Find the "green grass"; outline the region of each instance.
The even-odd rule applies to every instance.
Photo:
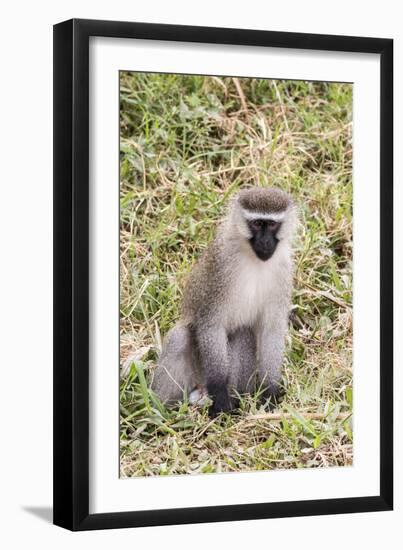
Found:
[[[120,275],[121,283],[121,477],[352,465],[352,431],[352,86],[345,84],[132,73],[120,73],[121,181]],[[154,368],[163,335],[177,322],[186,275],[211,239],[230,196],[244,186],[279,186],[292,194],[300,208],[301,223],[295,243],[296,270],[292,312],[284,368],[285,398],[275,411],[271,411],[254,396],[244,396],[238,414],[209,419],[205,409],[199,410],[185,403],[169,410],[148,390],[149,372]]]

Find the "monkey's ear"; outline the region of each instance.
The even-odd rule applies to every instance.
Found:
[[[232,210],[235,207],[240,204],[240,193],[236,193],[230,197],[227,203],[227,206],[228,210]]]
[[[241,206],[237,200],[234,200],[232,207],[227,217],[226,228],[228,236],[234,237],[234,230],[240,234],[243,238],[250,239],[253,235],[243,214]]]

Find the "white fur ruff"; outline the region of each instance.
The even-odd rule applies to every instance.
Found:
[[[284,247],[280,242],[272,258],[266,261],[262,261],[255,256],[252,250],[250,254],[242,254],[239,259],[236,278],[232,286],[232,290],[229,300],[233,307],[226,308],[229,313],[225,323],[228,331],[232,332],[239,328],[246,326],[253,326],[255,322],[259,319],[261,314],[266,308],[268,301],[273,301],[273,296],[278,293],[282,292],[281,288],[284,271],[289,269],[289,259],[288,248]]]

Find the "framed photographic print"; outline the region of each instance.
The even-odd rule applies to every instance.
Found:
[[[393,316],[393,194],[392,159],[393,41],[384,39],[72,19],[54,26],[54,523],[68,529],[79,530],[391,510],[393,505],[393,390],[392,374]]]

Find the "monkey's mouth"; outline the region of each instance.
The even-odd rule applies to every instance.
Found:
[[[265,261],[269,260],[273,255],[274,251],[269,251],[265,252],[261,251],[255,251],[256,256],[257,256],[260,260]]]
[[[251,246],[254,251],[256,255],[260,260],[265,261],[269,260],[273,255],[276,249],[277,243],[278,242],[274,242],[266,245],[263,245],[251,239],[250,242]]]

